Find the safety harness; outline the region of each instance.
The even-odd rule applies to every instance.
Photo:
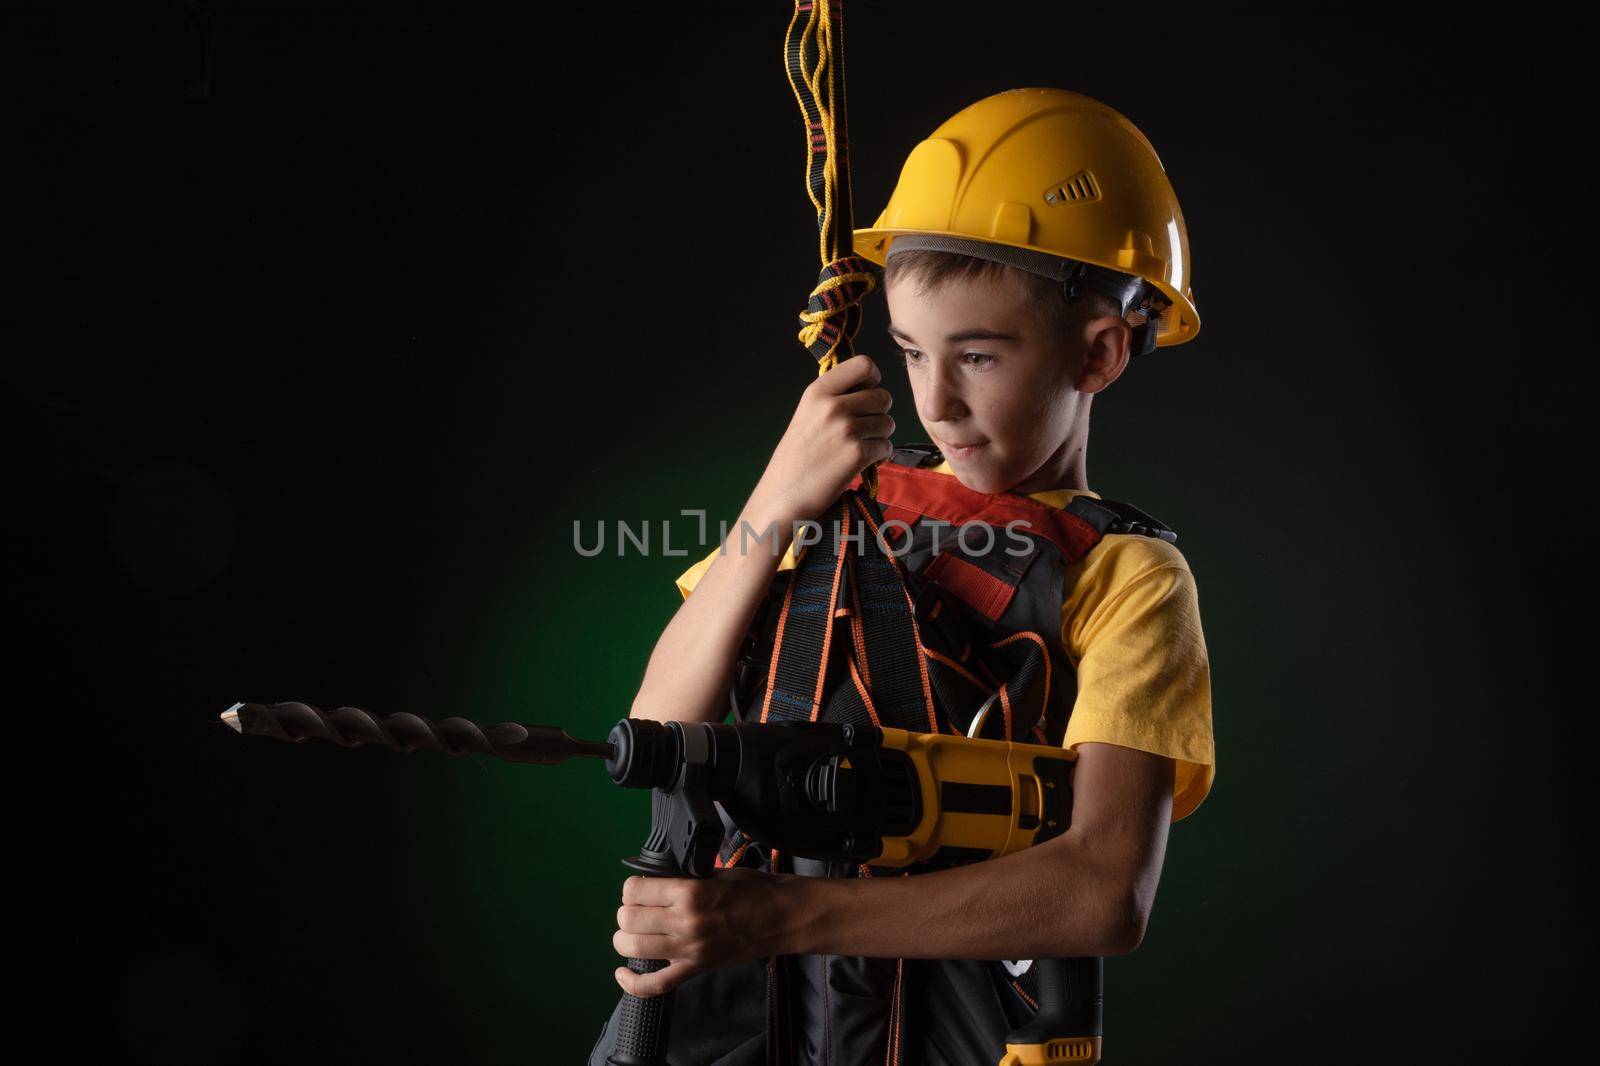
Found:
[[[969,489],[949,474],[929,469],[942,459],[931,445],[903,446],[878,468],[878,498],[865,494],[859,476],[823,520],[820,539],[797,550],[794,569],[778,571],[746,638],[729,699],[741,720],[842,722],[1060,745],[1075,694],[1074,673],[1060,640],[1065,571],[1109,533],[1142,534],[1175,542],[1173,530],[1131,505],[1079,495],[1061,509],[1012,493],[990,494]],[[769,1061],[808,1061],[830,1042],[848,1041],[853,1062],[867,1046],[881,1048],[889,1066],[903,1062],[906,960],[826,956],[820,966],[797,967],[793,956],[770,959],[767,975]],[[907,876],[990,857],[946,849],[924,864],[897,869],[818,862],[761,848],[729,823],[717,865],[832,877]],[[1025,1017],[1038,1007],[1034,968],[998,960],[990,965],[997,987],[1007,988]]]

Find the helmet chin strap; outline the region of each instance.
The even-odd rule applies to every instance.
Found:
[[[1098,292],[1108,297],[1118,308],[1119,317],[1126,319],[1135,312],[1142,316],[1141,324],[1132,327],[1130,350],[1132,356],[1146,355],[1155,349],[1161,315],[1171,304],[1160,291],[1141,278],[1076,261],[1061,260],[1070,264],[1062,281],[1063,298],[1070,303],[1086,292]]]
[[[1136,313],[1143,316],[1142,324],[1132,327],[1131,354],[1135,356],[1147,354],[1154,350],[1163,313],[1171,306],[1171,301],[1153,287],[1141,279],[1140,284],[1143,290],[1132,305],[1125,305],[1123,317]]]
[[[995,262],[1060,282],[1064,299],[1070,302],[1091,291],[1105,295],[1117,306],[1119,316],[1125,319],[1136,313],[1143,315],[1143,321],[1132,328],[1131,353],[1137,357],[1155,350],[1161,315],[1172,304],[1159,290],[1140,277],[1071,259],[1035,251],[968,238],[940,234],[910,233],[896,235],[891,242],[886,258],[901,252],[923,250],[947,252]]]

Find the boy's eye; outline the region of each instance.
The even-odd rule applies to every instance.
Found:
[[[961,356],[964,365],[976,369],[987,369],[997,358],[992,353],[968,352]],[[897,348],[895,353],[909,365],[920,365],[925,359],[924,354],[915,349]]]

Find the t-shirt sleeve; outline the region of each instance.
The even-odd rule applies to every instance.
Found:
[[[713,563],[720,548],[713,548],[706,556],[694,564],[676,579],[677,588],[683,598],[687,599],[690,593]]]
[[[1193,575],[1177,550],[1157,541],[1163,549],[1140,548],[1148,557],[1100,567],[1101,598],[1064,620],[1064,638],[1077,666],[1078,692],[1063,744],[1071,749],[1084,742],[1110,743],[1172,757],[1176,764],[1172,816],[1174,822],[1194,811],[1209,792],[1215,773],[1209,666]]]

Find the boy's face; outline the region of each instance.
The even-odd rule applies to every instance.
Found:
[[[920,421],[963,485],[982,492],[1034,492],[1055,487],[1067,474],[1075,457],[1066,453],[1083,447],[1086,435],[1073,432],[1079,421],[1087,418],[1090,396],[1079,391],[1077,379],[1085,348],[1067,351],[1060,339],[1049,335],[1044,316],[1012,279],[1004,276],[985,280],[952,280],[919,295],[917,283],[896,282],[886,289],[892,336],[905,353],[905,364]]]

